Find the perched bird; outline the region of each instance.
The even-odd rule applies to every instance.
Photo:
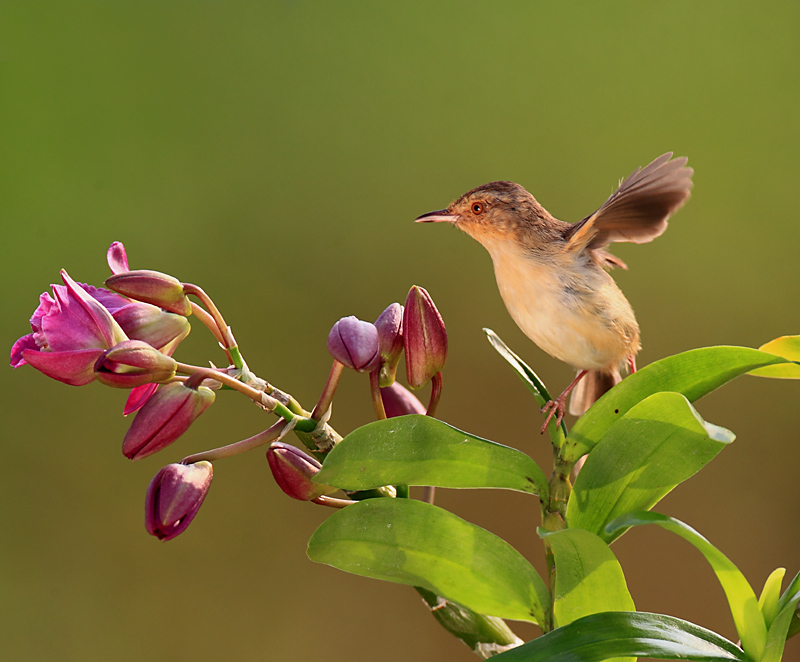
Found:
[[[570,402],[570,414],[581,415],[604,393],[621,380],[620,370],[627,365],[635,372],[635,357],[640,348],[640,331],[630,304],[606,270],[615,267],[628,268],[621,260],[604,250],[610,242],[647,243],[665,231],[668,219],[690,196],[693,170],[686,166],[687,157],[672,159],[671,151],[632,173],[595,213],[574,224],[555,219],[522,185],[506,181],[491,182],[470,190],[444,209],[423,214],[416,222],[450,222],[485,246],[492,259],[499,291],[512,318],[524,333],[545,352],[573,366],[579,374],[557,398],[547,403],[542,411],[548,414],[542,429],[543,433],[554,414],[559,424],[564,415],[567,395],[575,389]]]

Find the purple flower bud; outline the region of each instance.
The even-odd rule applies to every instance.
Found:
[[[184,292],[182,283],[175,278],[157,271],[143,270],[137,270],[112,275],[105,282],[108,287],[114,291],[139,301],[153,304],[171,312],[186,316],[191,314],[191,304]]]
[[[332,356],[346,366],[361,372],[370,372],[379,367],[381,359],[378,331],[374,325],[368,322],[362,321],[353,316],[340,318],[333,326],[328,336],[328,349]]]
[[[65,285],[52,285],[54,297],[44,292],[40,297],[40,303],[30,321],[32,333],[22,337],[14,344],[11,353],[11,365],[16,368],[27,363],[52,378],[71,385],[85,385],[94,380],[94,364],[103,352],[113,346],[129,339],[112,316],[107,307],[91,294],[92,289],[102,297],[104,293],[120,299],[119,295],[76,284],[63,269],[61,275]]]
[[[135,340],[127,340],[106,351],[98,360],[95,366],[95,377],[102,383],[108,386],[123,388],[133,388],[150,383],[159,383],[168,381],[175,376],[177,365],[176,361],[143,341]]]
[[[207,494],[213,478],[213,467],[208,461],[201,461],[190,465],[170,464],[160,470],[149,484],[146,495],[145,508],[145,527],[148,533],[162,540],[170,540],[183,532],[195,517]]]
[[[381,388],[381,396],[384,406],[386,414],[388,418],[411,414],[426,414],[426,409],[413,393],[396,381],[390,386],[385,388]]]
[[[161,386],[147,401],[136,416],[123,441],[123,454],[131,460],[137,460],[148,456],[168,446],[184,433],[198,416],[204,412],[214,401],[215,395],[212,390],[201,386],[193,388],[182,383],[172,383]]]
[[[374,324],[378,331],[382,361],[380,373],[380,386],[386,387],[392,384],[395,379],[396,369],[403,351],[403,340],[402,329],[403,307],[398,303],[393,303],[383,311]]]
[[[279,487],[289,496],[295,499],[303,501],[311,501],[323,495],[333,493],[337,489],[330,486],[314,483],[311,479],[321,470],[321,465],[317,460],[296,447],[282,442],[276,441],[271,444],[267,451],[267,458],[274,478]]]
[[[448,345],[446,329],[442,318],[427,291],[420,287],[412,286],[406,301],[403,319],[403,332],[406,356],[407,381],[411,389],[419,389],[426,385],[445,365]]]

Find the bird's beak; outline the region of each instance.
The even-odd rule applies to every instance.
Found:
[[[420,223],[443,222],[455,222],[459,220],[460,216],[457,214],[448,212],[445,208],[445,210],[440,210],[429,212],[418,217],[415,222]]]

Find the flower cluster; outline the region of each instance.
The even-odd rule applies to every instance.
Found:
[[[181,463],[167,465],[155,475],[146,493],[145,529],[160,540],[170,540],[184,531],[195,516],[209,489],[214,472],[210,461],[268,444],[267,460],[276,482],[286,494],[296,499],[337,507],[353,502],[329,496],[337,490],[312,482],[326,454],[341,438],[328,424],[331,402],[344,367],[369,374],[373,400],[378,419],[412,413],[434,413],[441,391],[441,371],[446,360],[447,337],[443,321],[426,290],[412,286],[405,304],[391,303],[372,324],[348,316],[336,322],[328,335],[328,348],[335,362],[316,407],[308,413],[295,399],[250,372],[218,308],[201,288],[158,271],[130,269],[124,245],[115,241],[108,249],[107,260],[112,273],[102,288],[76,282],[62,269],[62,285],[52,285],[52,295],[44,292],[30,321],[31,332],[18,339],[11,349],[11,367],[30,365],[52,379],[79,387],[95,381],[107,386],[130,390],[123,414],[137,413],[122,442],[122,454],[135,461],[160,451],[176,441],[213,402],[220,387],[241,392],[263,408],[282,417],[277,423],[251,438],[184,458]],[[172,355],[191,330],[188,318],[191,314],[209,329],[227,356],[227,368],[205,368],[179,363]],[[397,368],[404,353],[408,385],[417,390],[432,381],[431,400],[427,410],[412,393],[395,381]],[[312,455],[281,440],[293,429]]]

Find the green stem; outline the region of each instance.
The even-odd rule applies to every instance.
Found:
[[[380,391],[379,378],[380,380],[379,368],[369,373],[370,387],[373,405],[378,420],[385,420],[387,417]]]

